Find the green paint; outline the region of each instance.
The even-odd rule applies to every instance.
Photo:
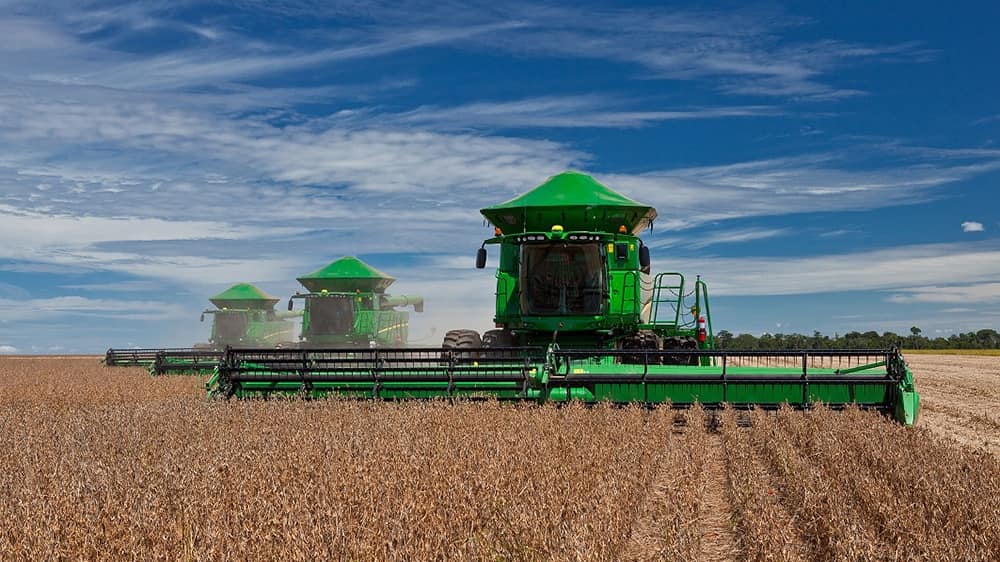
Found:
[[[300,344],[310,347],[343,347],[402,346],[407,344],[409,312],[396,308],[412,306],[417,313],[423,311],[423,298],[418,296],[392,296],[383,292],[395,279],[354,257],[348,256],[337,260],[322,269],[297,279],[310,293],[296,294],[292,299],[303,299],[305,303]]]
[[[396,280],[394,278],[378,270],[352,255],[341,258],[318,270],[296,279],[308,290],[314,292],[319,292],[325,290],[329,292],[382,292]]]
[[[250,283],[238,283],[209,299],[214,305],[220,309],[228,308],[251,309],[261,309],[266,310],[273,309],[274,305],[280,300],[276,297],[272,297]]]
[[[622,363],[623,355],[605,352],[605,356],[586,359],[570,359],[553,345],[542,359],[482,362],[469,358],[458,360],[464,350],[449,358],[449,350],[423,349],[399,352],[366,362],[358,352],[334,361],[311,359],[308,351],[285,352],[284,365],[313,365],[307,372],[287,370],[279,361],[277,369],[247,359],[242,361],[239,350],[230,351],[224,364],[238,366],[239,380],[232,380],[233,370],[217,369],[205,387],[214,396],[259,397],[277,395],[324,397],[329,396],[382,399],[481,398],[561,403],[567,401],[658,404],[669,404],[680,407],[697,404],[712,408],[728,404],[737,407],[778,407],[784,404],[806,409],[819,404],[838,405],[852,404],[883,410],[908,427],[916,422],[920,398],[911,390],[912,376],[898,351],[884,351],[889,360],[849,372],[832,368],[772,367],[722,367],[718,365],[647,365]],[[511,375],[503,381],[469,380],[502,371]],[[837,358],[856,362],[872,352],[846,352]],[[705,357],[718,363],[719,353],[704,352]],[[794,363],[796,355],[787,356]]]
[[[650,206],[639,203],[612,190],[585,174],[569,171],[553,176],[532,190],[501,204],[482,209],[481,213],[493,224],[508,234],[535,231],[549,231],[553,225],[561,225],[564,230],[618,232],[619,225],[625,225],[627,232],[635,235],[646,229],[657,216],[656,211]]]
[[[485,398],[559,403],[568,401],[720,406],[762,407],[860,404],[885,410],[906,426],[915,423],[920,402],[909,371],[899,352],[880,352],[885,361],[870,361],[873,351],[844,355],[844,369],[806,367],[806,358],[789,352],[790,361],[801,360],[803,367],[722,367],[725,356],[715,352],[708,288],[699,278],[692,283],[679,273],[663,273],[650,277],[639,262],[643,245],[638,236],[658,216],[653,208],[620,195],[586,175],[568,171],[552,177],[530,192],[480,212],[499,231],[483,244],[499,247],[494,323],[503,328],[503,343],[481,350],[455,349],[407,350],[412,355],[364,355],[369,343],[405,343],[405,332],[386,341],[371,335],[386,323],[406,326],[405,317],[381,317],[401,303],[381,294],[393,279],[353,258],[345,258],[300,280],[307,288],[303,338],[311,345],[356,347],[332,363],[320,350],[298,356],[264,352],[255,359],[232,352],[208,386],[211,395],[246,397],[279,394],[387,399],[434,398]],[[321,333],[316,328],[321,308],[342,309],[341,331]],[[513,345],[547,349],[547,353],[505,363]],[[647,365],[649,354],[636,364],[636,345],[647,346],[652,341],[656,363]],[[588,350],[579,356],[560,350]],[[679,348],[699,353],[671,354]],[[701,334],[698,319],[703,317],[706,324]]]
[[[295,315],[275,311],[274,306],[280,299],[268,295],[258,288],[248,283],[239,283],[208,299],[218,308],[203,311],[203,320],[205,315],[211,315],[213,319],[211,334],[208,347],[221,350],[229,346],[260,347],[277,346],[294,342],[294,325],[286,319]]]

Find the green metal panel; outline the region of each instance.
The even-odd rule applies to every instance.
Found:
[[[226,290],[214,296],[210,297],[210,301],[220,309],[230,308],[241,309],[272,309],[279,299],[269,295],[253,285],[248,283],[237,283]]]
[[[806,409],[820,403],[835,406],[851,404],[883,410],[905,426],[914,424],[919,406],[919,397],[912,389],[912,375],[897,351],[792,352],[772,354],[757,352],[690,352],[716,365],[666,365],[649,362],[670,356],[668,352],[645,352],[642,364],[620,362],[636,352],[596,350],[561,351],[553,346],[542,356],[514,349],[482,349],[342,350],[229,350],[207,387],[211,395],[246,397],[279,394],[389,399],[458,397],[547,402],[569,401],[690,405],[776,408],[784,404]],[[726,366],[726,361],[749,363],[756,359],[774,363],[766,366]],[[889,360],[871,361],[879,356]]]
[[[303,319],[301,340],[309,347],[369,347],[373,342],[379,346],[397,346],[406,345],[408,338],[408,328],[409,312],[390,308],[397,303],[419,304],[418,310],[422,310],[422,298],[413,296],[396,298],[374,293],[338,293],[325,292],[316,294],[298,295],[306,301]],[[326,299],[338,299],[346,306],[351,307],[352,321],[346,325],[338,323],[334,325],[317,321],[317,308]],[[372,309],[376,305],[386,307],[385,309]]]
[[[382,272],[353,256],[346,256],[334,261],[325,267],[297,279],[308,291],[317,292],[325,290],[331,292],[382,292],[394,282],[395,278]]]
[[[481,213],[495,226],[507,233],[534,231],[547,231],[554,225],[561,225],[566,230],[617,232],[620,225],[625,225],[627,232],[637,234],[647,228],[656,216],[656,211],[652,207],[639,203],[608,188],[588,175],[569,171],[550,177],[547,181],[528,192],[498,205],[482,209]]]
[[[208,310],[204,312],[213,316],[213,321],[210,345],[216,349],[223,349],[229,346],[272,346],[294,342],[294,325],[284,319],[288,314],[279,314],[272,310],[248,309],[225,309],[223,310]]]

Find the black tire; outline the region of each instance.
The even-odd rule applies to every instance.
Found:
[[[660,337],[651,331],[643,330],[635,334],[622,339],[619,343],[619,349],[624,351],[633,350],[656,351],[662,348],[663,343]],[[624,355],[621,358],[621,363],[628,364],[642,364],[648,362],[648,364],[660,364],[659,358],[655,356],[646,356],[642,354]]]
[[[665,352],[670,351],[698,351],[698,346],[697,342],[693,337],[679,336],[674,336],[663,339],[663,349]],[[664,364],[673,365],[684,365],[697,366],[699,363],[698,357],[694,355],[664,355]]]
[[[483,347],[483,341],[478,332],[474,330],[451,330],[446,333],[441,347],[448,348],[478,348]]]
[[[514,347],[515,345],[513,334],[507,330],[499,329],[485,331],[482,336],[482,347],[487,348],[497,348]]]
[[[474,330],[451,330],[446,333],[442,345],[444,349],[466,349],[481,348],[483,345],[480,335]],[[467,353],[456,353],[450,354],[456,359],[464,361],[470,361],[478,358],[478,354],[473,352]],[[442,359],[446,359],[446,355],[442,355]]]

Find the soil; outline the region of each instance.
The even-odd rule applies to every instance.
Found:
[[[937,434],[962,443],[984,449],[996,455],[1000,454],[1000,357],[990,356],[930,355],[913,354],[904,357],[914,374],[916,386],[921,398],[921,409],[917,424]]]

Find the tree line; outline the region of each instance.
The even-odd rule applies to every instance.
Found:
[[[881,334],[875,331],[859,332],[853,331],[843,334],[825,335],[818,331],[814,331],[812,336],[797,334],[765,333],[759,336],[743,333],[735,335],[728,331],[723,330],[715,334],[716,348],[721,349],[761,350],[812,349],[867,349],[896,347],[910,349],[1000,349],[1000,333],[992,329],[983,329],[973,332],[953,334],[947,337],[925,337],[919,327],[912,326],[909,335],[902,335],[887,331]]]

